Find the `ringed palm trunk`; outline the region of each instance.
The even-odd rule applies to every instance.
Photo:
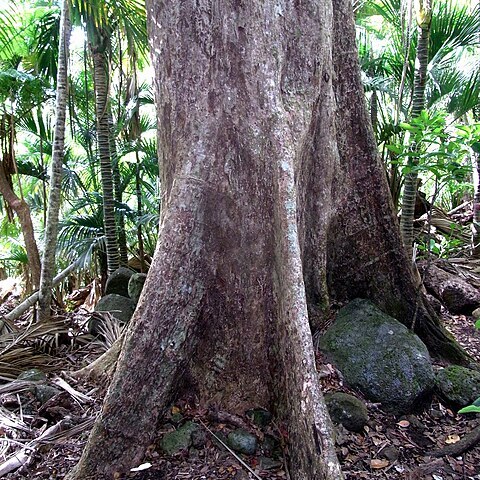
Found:
[[[109,106],[109,88],[108,63],[105,47],[100,40],[97,44],[93,42],[91,47],[93,60],[95,98],[96,110],[97,140],[97,144],[100,166],[103,200],[104,226],[106,241],[107,267],[109,275],[119,267],[120,262],[115,213],[113,181],[112,164],[110,145]]]
[[[61,204],[61,189],[62,171],[64,155],[66,112],[68,91],[68,54],[71,30],[71,25],[69,17],[68,0],[64,0],[62,7],[60,31],[58,67],[57,72],[56,117],[50,178],[50,187],[43,256],[42,261],[39,297],[38,321],[49,321],[53,278],[55,271],[55,254],[57,242],[59,215]]]
[[[431,3],[434,0],[416,0],[416,9],[418,29],[418,36],[416,54],[414,82],[411,117],[413,119],[419,116],[421,112],[425,107],[425,93],[429,48],[429,43],[432,8]],[[417,189],[418,177],[418,172],[415,170],[419,163],[419,156],[409,157],[409,167],[413,169],[406,175],[402,203],[402,212],[400,225],[403,242],[409,256],[412,257],[413,245],[414,238],[413,232],[414,212]],[[421,148],[420,144],[414,141],[411,146],[410,150],[415,153],[419,152]]]
[[[118,206],[122,205],[123,200],[120,171],[116,145],[115,130],[111,110],[109,109],[110,146],[112,165],[112,169],[114,188],[114,198]],[[120,263],[124,266],[128,266],[128,254],[126,234],[125,223],[125,215],[123,209],[119,209],[117,217],[118,227],[118,240],[120,259]]]

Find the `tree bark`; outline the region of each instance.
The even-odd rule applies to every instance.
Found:
[[[5,171],[3,162],[0,160],[0,192],[8,206],[15,212],[19,220],[25,244],[32,280],[32,285],[34,289],[38,288],[40,280],[41,263],[37,245],[35,238],[34,230],[29,207],[25,200],[18,197],[15,193],[8,180],[7,174]]]
[[[343,479],[335,453],[330,422],[317,379],[310,323],[317,328],[324,321],[331,300],[343,302],[361,295],[377,300],[388,313],[398,313],[402,321],[411,321],[417,308],[417,295],[410,266],[404,252],[364,101],[356,50],[351,0],[307,0],[300,2],[265,0],[211,2],[206,0],[174,2],[147,1],[155,78],[161,167],[165,198],[158,245],[138,307],[129,326],[112,384],[79,464],[67,478],[87,480],[118,477],[140,462],[164,411],[185,390],[194,391],[203,404],[220,403],[223,409],[242,414],[254,405],[272,409],[288,434],[290,475],[293,480]],[[433,321],[421,303],[418,325]]]
[[[53,149],[50,178],[50,187],[43,256],[42,261],[39,295],[38,321],[46,321],[50,320],[50,308],[52,292],[52,283],[55,270],[55,257],[57,242],[59,215],[61,204],[61,184],[63,167],[65,136],[65,131],[68,82],[68,54],[71,30],[71,25],[69,17],[68,1],[64,0],[62,7],[57,75],[56,108],[56,120],[54,134]]]

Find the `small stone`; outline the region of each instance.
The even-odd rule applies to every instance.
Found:
[[[133,315],[135,308],[135,303],[130,299],[124,296],[116,294],[110,294],[101,298],[95,307],[95,312],[106,312],[111,313],[112,316],[122,324],[128,323]],[[88,327],[89,331],[92,335],[97,335],[101,332],[99,328],[102,322],[101,317],[93,315],[92,316],[89,321]]]
[[[246,414],[252,421],[256,425],[262,428],[268,425],[271,421],[273,417],[271,413],[267,410],[263,408],[255,408],[247,411]]]
[[[400,452],[399,451],[396,447],[392,446],[386,446],[379,454],[380,456],[387,459],[391,462],[392,462],[396,461],[399,457]]]
[[[443,418],[444,416],[444,415],[440,410],[432,409],[430,412],[430,416],[432,419],[439,420]]]
[[[39,385],[35,387],[35,393],[34,393],[36,398],[40,403],[42,405],[55,396],[61,393],[62,392],[58,389],[52,386],[46,385]]]
[[[197,429],[193,431],[191,435],[192,445],[195,449],[200,449],[204,447],[206,443],[207,439],[206,432],[202,429]]]
[[[475,309],[472,313],[472,316],[476,319],[480,319],[480,308]]]
[[[282,467],[282,462],[268,457],[260,456],[259,458],[258,456],[259,465],[261,470],[274,470]]]
[[[441,397],[450,405],[454,407],[463,407],[472,404],[480,395],[480,372],[459,366],[453,365],[440,370],[437,374],[436,379],[436,387]]]
[[[160,442],[160,448],[168,455],[173,455],[189,448],[192,444],[192,434],[195,430],[200,429],[198,425],[191,421],[187,421],[183,426],[172,432],[166,433],[163,437]]]
[[[343,425],[347,429],[351,431],[358,432],[362,431],[368,420],[368,412],[364,403],[354,396],[340,392],[330,393],[325,395],[325,401],[331,418],[334,423]]]
[[[33,368],[20,373],[17,379],[20,380],[24,381],[45,382],[47,381],[47,377],[45,373],[40,370],[36,368]]]
[[[260,446],[262,451],[265,455],[270,456],[280,450],[280,442],[274,437],[270,435],[266,434]]]
[[[257,446],[257,441],[256,437],[244,429],[236,429],[228,434],[227,441],[228,439],[228,445],[234,450],[240,453],[243,453],[247,455],[252,455],[255,453]]]

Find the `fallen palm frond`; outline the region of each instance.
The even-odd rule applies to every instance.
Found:
[[[82,393],[70,386],[66,381],[59,377],[53,379],[53,383],[61,388],[71,395],[73,399],[79,403],[79,404],[87,402],[94,402],[93,398],[89,397],[89,396]]]
[[[98,328],[100,334],[100,338],[96,343],[100,345],[105,351],[109,350],[115,342],[121,335],[124,328],[124,325],[114,318],[112,314],[108,312],[95,312],[95,315],[101,319],[101,323],[99,323]]]
[[[417,223],[423,222],[424,228],[429,226],[435,228],[437,232],[450,239],[457,239],[465,245],[470,245],[471,241],[471,233],[469,228],[456,222],[449,214],[440,208],[434,206],[429,217],[428,213],[423,215],[418,219],[414,221]]]
[[[39,446],[43,444],[54,443],[61,441],[90,429],[94,423],[94,418],[90,418],[77,425],[73,426],[70,418],[66,418],[47,429],[36,438],[30,441],[20,450],[14,453],[4,462],[0,466],[0,477],[1,477],[29,463],[33,458]]]
[[[45,324],[34,324],[32,323],[22,330],[15,329],[0,336],[0,378],[7,380],[15,379],[22,371],[33,368],[41,368],[44,372],[53,369],[56,361],[49,355],[46,352],[54,350],[60,335],[68,335],[68,328],[63,320],[61,320]]]

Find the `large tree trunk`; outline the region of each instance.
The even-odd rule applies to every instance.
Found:
[[[38,320],[47,321],[50,317],[50,310],[52,282],[55,271],[55,256],[57,241],[59,214],[61,203],[61,185],[63,166],[64,152],[68,78],[67,70],[68,66],[68,52],[70,39],[71,27],[69,16],[68,1],[64,0],[62,8],[57,76],[56,109],[56,118],[50,179],[50,188],[43,257],[42,262],[39,296],[39,303]]]
[[[364,103],[355,45],[355,33],[350,0],[328,1],[281,2],[277,0],[212,2],[193,0],[174,2],[151,0],[148,4],[153,57],[165,203],[157,249],[140,302],[130,325],[116,371],[100,415],[82,457],[68,479],[114,478],[141,461],[161,416],[184,388],[193,389],[202,403],[218,402],[226,409],[242,413],[252,405],[272,408],[288,433],[291,479],[342,479],[334,451],[330,424],[317,379],[310,324],[321,327],[331,299],[342,302],[361,294],[378,301],[382,307],[406,321],[413,319],[417,297],[410,266],[404,253]],[[430,318],[420,302],[418,325]]]

